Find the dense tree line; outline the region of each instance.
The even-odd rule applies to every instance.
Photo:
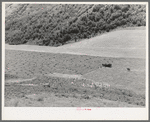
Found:
[[[44,11],[37,14],[36,15],[28,16],[18,19],[13,20],[6,23],[5,31],[6,37],[6,43],[13,44],[23,44],[29,42],[33,42],[37,45],[56,46],[64,45],[67,42],[72,40],[77,41],[81,39],[90,38],[96,35],[101,33],[108,32],[118,27],[146,26],[146,6],[144,5],[91,5],[79,12],[74,11],[75,7],[79,6],[77,5],[64,5],[61,9],[57,8],[57,12],[52,13],[48,11]]]

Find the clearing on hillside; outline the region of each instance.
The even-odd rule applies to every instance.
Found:
[[[59,53],[63,53],[81,55],[99,56],[106,57],[113,57],[132,58],[146,58],[146,28],[144,27],[139,27],[136,29],[135,27],[133,28],[118,30],[103,34],[104,35],[97,36],[93,38],[83,40],[79,42],[74,43],[58,47],[41,46],[25,45],[5,45],[5,48],[11,50],[20,50],[29,51],[42,52]]]

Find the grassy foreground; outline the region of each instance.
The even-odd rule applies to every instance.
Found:
[[[54,107],[58,106],[65,107],[63,106],[72,107],[80,107],[84,106],[89,107],[102,107],[135,106],[145,106],[145,73],[135,73],[140,71],[145,70],[145,59],[131,58],[108,58],[91,56],[60,54],[45,53],[20,51],[14,51],[6,50],[6,57],[5,62],[6,66],[5,71],[5,106],[49,106]],[[51,74],[58,73],[71,75],[72,74],[77,75],[81,75],[81,78],[72,78],[48,76]],[[120,87],[120,85],[125,86],[125,84],[130,83],[130,81],[133,85],[141,87],[141,94],[131,87],[130,89],[124,87]],[[105,63],[112,63],[112,68],[103,67],[101,65]],[[97,77],[98,74],[101,79],[94,79],[93,76]],[[54,101],[60,99],[59,103],[54,104]],[[72,103],[68,103],[68,100],[72,101]],[[132,69],[128,72],[127,68]],[[68,105],[64,104],[67,100]],[[105,77],[103,73],[107,74]],[[56,99],[53,101],[49,99]],[[9,82],[13,80],[15,82]],[[126,80],[121,80],[127,78]],[[28,78],[33,78],[29,80]],[[109,80],[110,82],[106,82]]]
[[[92,81],[84,79],[75,79],[52,77],[47,77],[41,76],[43,77],[39,77],[31,81],[26,82],[14,83],[6,83],[5,90],[6,99],[17,98],[22,99],[20,98],[33,99],[35,98],[28,98],[28,94],[29,96],[33,94],[38,96],[39,95],[42,93],[47,93],[48,96],[50,96],[48,94],[55,94],[55,96],[60,97],[70,98],[83,99],[91,99],[95,98],[103,100],[103,99],[120,102],[125,102],[129,104],[141,106],[145,106],[145,96],[141,95],[138,95],[134,92],[124,89],[119,89],[112,87],[99,86],[92,82]],[[47,97],[45,96],[35,99],[38,101],[43,101],[44,97]],[[77,105],[81,107],[83,106]],[[90,106],[85,106],[88,107]]]

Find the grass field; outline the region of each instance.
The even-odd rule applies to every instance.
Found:
[[[104,57],[108,57],[131,58],[146,58],[146,34],[146,28],[144,27],[140,27],[134,28],[136,27],[132,28],[128,28],[117,30],[107,33],[102,34],[102,35],[87,39],[74,43],[67,44],[63,46],[57,47],[42,46],[28,45],[5,45],[5,48],[9,50],[21,50],[39,52],[54,53],[67,54],[82,55],[97,56]]]
[[[48,53],[40,52],[42,53],[37,52],[21,51],[10,50],[6,50],[5,55],[5,67],[6,65],[5,72],[7,74],[12,74],[17,75],[21,77],[29,78],[37,75],[53,73],[72,74],[78,74],[82,75],[88,73],[97,69],[104,63],[111,63],[113,66],[113,68],[119,68],[126,71],[126,68],[131,68],[132,70],[136,70],[140,69],[141,70],[145,70],[145,59],[131,58],[119,58],[101,57],[77,55],[62,54]]]
[[[53,94],[58,97],[71,98],[75,99],[74,98],[78,99],[78,101],[85,99],[86,100],[91,100],[97,98],[98,100],[98,97],[101,101],[106,100],[117,101],[117,103],[123,103],[141,106],[145,106],[145,96],[143,95],[138,94],[135,92],[123,88],[107,87],[101,86],[103,87],[99,87],[92,81],[87,79],[63,78],[54,77],[40,76],[42,77],[37,77],[37,78],[31,81],[26,82],[26,81],[19,82],[13,83],[6,83],[5,94],[6,95],[5,99],[10,102],[12,98],[25,99],[29,99],[33,101],[45,101],[42,99],[49,98],[49,95]],[[83,107],[79,104],[75,105],[73,106],[79,107]],[[41,93],[43,93],[46,95],[42,96],[41,97]],[[91,105],[94,107],[100,107],[96,105],[97,106]],[[115,104],[118,106],[120,106],[120,104]],[[36,95],[36,98],[34,98],[34,95]],[[6,102],[6,106],[8,102]],[[33,98],[31,97],[32,95],[33,97]],[[51,107],[50,103],[49,104]],[[98,103],[101,104],[103,103]]]
[[[85,99],[99,98],[100,98],[101,94],[106,94],[103,99],[116,101],[120,100],[123,102],[131,103],[134,105],[145,105],[144,101],[145,97],[145,73],[144,69],[145,65],[145,59],[115,58],[110,58],[86,56],[63,54],[40,53],[36,52],[14,51],[6,50],[6,68],[5,70],[7,87],[6,85],[5,91],[6,99],[20,96],[20,94],[27,95],[27,89],[29,90],[29,94],[39,94],[44,92],[61,93],[63,97],[67,94],[68,98],[69,97],[75,94],[77,99],[80,98],[84,98],[84,96],[89,96]],[[74,75],[80,75],[88,80],[79,81],[82,82],[75,87],[76,88],[72,87],[71,82],[77,82],[72,80],[76,78],[69,78],[57,77],[51,80],[51,75],[49,78],[48,75],[54,73],[58,73]],[[98,92],[93,85],[93,88],[87,87],[80,91],[80,87],[82,87],[82,83],[87,84],[92,84],[93,81],[97,82],[106,83],[110,85],[111,87],[110,91],[106,91],[102,89]],[[51,83],[58,80],[60,81],[56,83],[52,83],[56,86],[56,89],[52,87],[45,89],[44,85],[36,86],[36,85],[41,83]],[[102,67],[102,64],[108,62],[112,64],[112,68],[108,68]],[[134,94],[131,98],[129,93],[129,95],[125,95],[123,89],[128,91]],[[16,86],[17,81],[27,85],[23,86],[19,85]],[[10,81],[10,78],[13,82],[12,77],[16,82],[12,84]],[[62,83],[62,87],[57,87],[58,83]],[[91,93],[85,93],[82,91],[90,91],[92,89]],[[36,79],[30,80],[26,80],[24,79],[34,78]],[[131,69],[131,71],[127,71],[127,67]],[[44,79],[44,75],[48,77],[48,79]],[[28,84],[36,84],[30,87]],[[119,99],[118,94],[122,94]],[[115,96],[114,99],[110,97]],[[38,78],[40,75],[42,78]],[[20,77],[23,80],[19,80]],[[89,78],[92,81],[88,81]],[[65,81],[64,83],[61,81]],[[73,90],[72,92],[69,90]],[[121,97],[125,96],[125,98]],[[70,83],[70,85],[67,84]]]
[[[67,46],[56,48],[46,47],[30,46],[32,45],[10,46],[6,45],[5,56],[5,106],[47,106],[52,107],[56,106],[67,107],[84,107],[82,106],[91,107],[136,107],[145,106],[145,82],[146,74],[145,67],[146,69],[145,58],[145,51],[140,51],[145,49],[145,36],[144,31],[140,30],[132,31],[128,32],[128,31],[123,30],[118,33],[118,31],[111,32],[98,37],[93,38],[93,42],[89,40],[84,40],[80,42],[66,45]],[[101,64],[111,64],[113,67],[105,67]],[[125,49],[122,49],[121,44],[119,41],[121,38]],[[121,32],[125,34],[126,38],[122,37]],[[121,37],[116,38],[117,34],[121,35]],[[106,43],[103,41],[99,41],[98,38],[106,41]],[[84,55],[82,51],[85,51],[87,55]],[[98,52],[103,48],[105,49],[101,52]],[[82,47],[78,47],[81,42]],[[115,54],[112,50],[117,50]],[[109,38],[113,39],[112,43]],[[129,51],[127,54],[125,50]],[[134,38],[135,34],[137,37]],[[135,53],[138,55],[133,55]],[[104,58],[104,53],[106,55]],[[96,85],[99,83],[100,85]],[[118,40],[115,42],[113,41]]]

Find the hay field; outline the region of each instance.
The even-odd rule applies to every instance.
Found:
[[[21,50],[28,51],[43,52],[67,54],[82,55],[96,56],[105,57],[110,57],[129,58],[146,58],[146,27],[136,27],[132,28],[127,28],[111,31],[113,32],[105,33],[104,34],[88,39],[87,39],[74,43],[67,44],[63,46],[55,47],[44,46],[26,45],[5,45],[5,48],[9,50]]]
[[[56,48],[21,45],[13,46],[6,45],[5,56],[5,106],[34,106],[38,107],[43,106],[55,107],[59,106],[63,107],[67,106],[68,107],[120,107],[118,106],[127,107],[138,107],[145,106],[145,78],[146,74],[145,67],[146,69],[145,58],[145,31],[141,30],[140,29],[141,35],[138,30],[130,32],[123,30],[119,32],[118,40],[122,39],[124,43],[122,45],[126,45],[123,50],[119,41],[114,42],[111,49],[110,39],[107,38],[110,37],[113,41],[117,40],[113,33],[118,33],[118,31],[111,32],[106,35],[102,35],[93,39],[93,45],[89,46],[92,41],[88,44],[88,40],[81,41],[83,47],[79,47],[80,42],[72,44],[67,45],[63,47]],[[112,64],[112,67],[104,67],[101,65],[106,63]],[[126,34],[126,38],[122,38],[121,32]],[[106,44],[104,41],[99,41],[97,38],[106,40]],[[118,53],[111,52],[116,49]],[[103,84],[102,86],[98,86],[97,83]],[[103,47],[104,49],[103,51],[99,52]],[[86,55],[82,52],[82,51],[86,51]],[[127,54],[125,50],[130,51]],[[130,41],[126,44],[127,40]],[[111,50],[107,50],[109,47]],[[105,52],[105,48],[107,51],[109,52]],[[132,55],[136,53],[138,55]],[[118,46],[114,46],[118,44]],[[71,46],[68,45],[75,45]]]

